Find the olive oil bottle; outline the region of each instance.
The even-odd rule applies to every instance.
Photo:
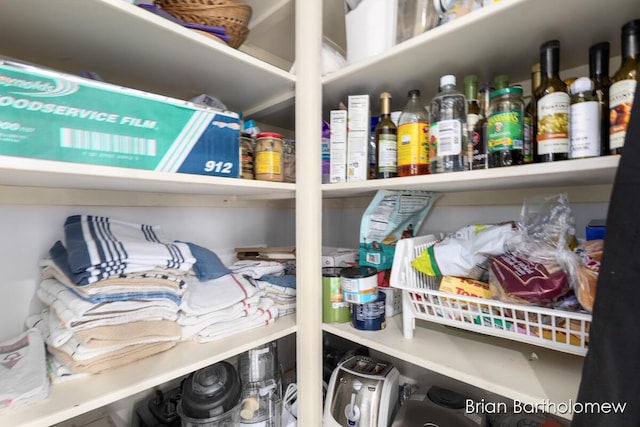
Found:
[[[535,147],[537,151],[536,161],[541,162],[568,160],[570,150],[569,127],[570,98],[566,84],[559,78],[559,66],[560,44],[558,40],[551,40],[542,44],[540,49],[541,83],[534,93],[535,97],[537,119],[536,122],[537,130]]]
[[[609,136],[610,154],[622,154],[622,150],[631,113],[632,104],[634,99],[638,75],[640,48],[640,20],[633,20],[624,25],[621,32],[622,60],[621,66],[613,76],[609,94],[610,120]]]
[[[390,112],[391,94],[383,91],[380,95],[381,110],[380,119],[375,128],[374,135],[375,133],[376,147],[377,169],[376,178],[391,178],[397,176],[397,129],[391,118]]]

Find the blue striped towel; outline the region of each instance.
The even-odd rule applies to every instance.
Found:
[[[75,280],[77,284],[83,285],[124,273],[145,271],[158,267],[186,271],[190,270],[196,261],[187,244],[179,242],[170,242],[162,235],[159,227],[116,220],[108,217],[87,215],[74,215],[67,218],[64,225],[65,244],[58,242],[50,249],[50,254],[58,266]]]

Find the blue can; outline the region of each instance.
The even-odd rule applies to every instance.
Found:
[[[377,331],[385,328],[386,326],[385,316],[386,294],[382,292],[377,292],[377,301],[359,304],[351,304],[351,325],[355,328],[361,330]]]

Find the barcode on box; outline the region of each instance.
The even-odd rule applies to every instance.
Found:
[[[367,253],[366,256],[366,261],[371,264],[380,264],[381,262],[381,255],[378,253]]]
[[[60,128],[60,147],[105,152],[119,154],[130,154],[148,156],[156,156],[156,140],[122,135],[116,135],[108,133],[69,128]]]

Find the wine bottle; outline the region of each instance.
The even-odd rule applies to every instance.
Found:
[[[609,155],[609,88],[611,84],[609,73],[609,56],[610,46],[609,42],[602,42],[591,46],[589,49],[589,78],[593,81],[595,90],[599,105],[600,115],[600,131],[601,155]]]
[[[611,154],[622,154],[623,147],[635,93],[638,75],[640,47],[640,40],[638,36],[640,29],[640,20],[632,20],[624,25],[621,32],[622,60],[621,66],[613,76],[609,94],[610,119],[609,138],[610,150]]]
[[[391,119],[390,110],[390,105],[392,97],[387,91],[380,94],[381,111],[379,121],[375,128],[376,151],[377,165],[377,178],[391,178],[397,176],[397,130],[396,126]]]
[[[551,40],[542,44],[540,49],[541,83],[535,92],[535,97],[537,118],[536,122],[537,130],[536,138],[537,156],[537,162],[546,162],[564,160],[568,160],[570,150],[569,123],[570,99],[566,85],[559,77],[559,67],[560,45],[559,40]]]

